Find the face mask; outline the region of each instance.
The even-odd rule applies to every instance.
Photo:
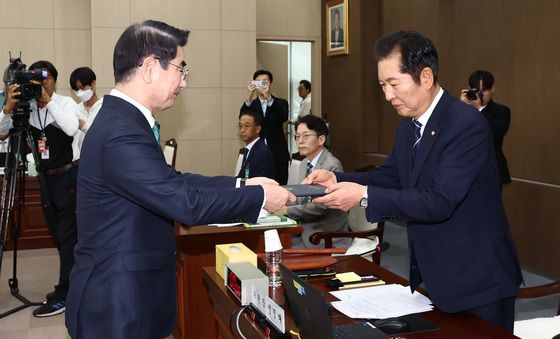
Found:
[[[91,99],[91,98],[93,95],[93,91],[91,88],[84,91],[85,90],[79,90],[75,92],[75,95],[79,98],[81,102],[86,102]]]

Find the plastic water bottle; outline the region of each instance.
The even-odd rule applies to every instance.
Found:
[[[277,230],[273,229],[274,230],[268,230],[264,232],[265,243],[266,263],[266,270],[269,282],[269,286],[273,287],[277,287],[281,286],[282,282],[282,278],[279,265],[282,261],[282,247]]]
[[[266,270],[270,287],[277,287],[281,286],[282,282],[282,277],[279,264],[282,262],[282,249],[274,251],[266,252]]]

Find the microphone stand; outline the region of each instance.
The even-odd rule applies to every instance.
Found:
[[[306,276],[304,280],[307,281],[309,277],[313,274],[318,272],[329,267],[331,267],[350,260],[354,259],[358,257],[361,257],[368,254],[372,254],[378,251],[382,252],[388,249],[390,246],[388,242],[383,242],[379,244],[373,249],[359,254],[355,254],[344,259],[336,262],[336,263],[317,268],[309,272]]]

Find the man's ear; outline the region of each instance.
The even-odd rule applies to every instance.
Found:
[[[146,58],[145,58],[139,70],[143,79],[146,83],[150,83],[153,81],[153,77],[156,75],[158,60],[153,57],[154,56],[150,56]]]
[[[256,128],[257,132],[259,135],[259,137],[261,132],[262,126],[258,125],[257,125]]]
[[[326,141],[326,137],[325,135],[321,135],[319,136],[318,137],[318,141],[319,145],[324,145],[324,144]]]
[[[435,80],[432,69],[430,67],[426,67],[421,70],[420,75],[420,82],[421,86],[428,88],[432,88],[435,84]]]

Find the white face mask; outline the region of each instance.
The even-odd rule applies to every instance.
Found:
[[[79,90],[73,93],[80,99],[81,102],[86,102],[91,99],[91,98],[93,95],[93,91],[91,88],[84,91],[85,90]]]

